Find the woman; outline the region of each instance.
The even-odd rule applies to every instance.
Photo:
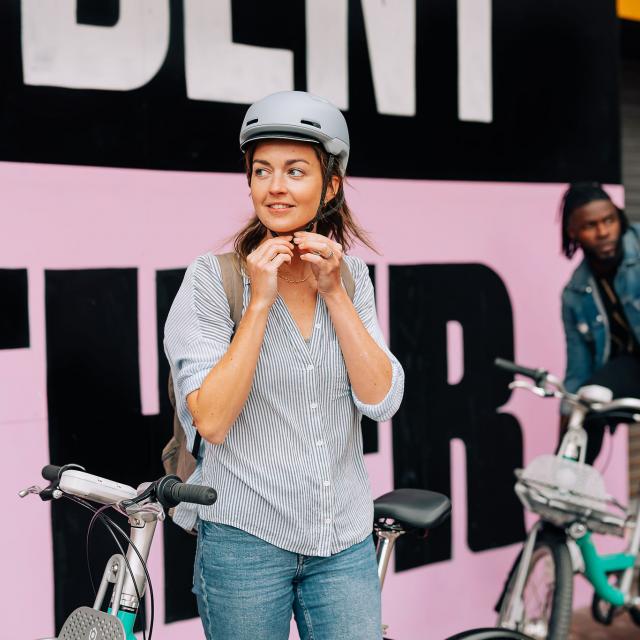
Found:
[[[353,238],[369,244],[344,203],[343,182],[349,151],[348,127],[340,111],[325,100],[303,92],[283,92],[266,97],[249,108],[240,134],[255,216],[236,236],[235,249],[243,266],[244,314],[234,328],[217,258],[209,253],[191,263],[167,320],[164,342],[173,373],[181,421],[187,431],[195,426],[206,443],[202,465],[202,482],[215,487],[220,497],[214,505],[199,510],[194,589],[208,640],[287,639],[293,611],[302,640],[370,640],[381,637],[379,588],[371,533],[373,508],[363,456],[360,423],[362,413],[377,421],[390,418],[401,403],[404,375],[401,367],[384,343],[376,318],[373,289],[365,262],[342,253]],[[356,282],[353,302],[344,288],[340,274],[344,260]]]

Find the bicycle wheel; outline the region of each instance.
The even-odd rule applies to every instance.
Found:
[[[518,632],[505,629],[495,628],[484,628],[466,631],[451,637],[445,640],[532,640],[532,639]]]
[[[572,610],[573,580],[573,569],[570,553],[563,536],[544,531],[539,534],[528,569],[522,596],[523,608],[517,624],[518,631],[536,640],[567,640],[569,633]],[[511,608],[517,570],[514,570],[507,586],[500,610],[498,625],[503,627],[508,613]]]

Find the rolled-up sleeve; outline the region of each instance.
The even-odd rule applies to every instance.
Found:
[[[209,253],[196,259],[188,268],[180,288],[173,302],[165,324],[164,339],[164,348],[172,373],[176,397],[178,416],[187,436],[188,444],[191,448],[196,432],[186,402],[186,397],[201,386],[207,375],[227,351],[233,331],[233,323],[230,317],[229,304],[223,288],[221,274],[217,259]]]
[[[367,265],[361,259],[353,257],[347,257],[348,264],[355,281],[355,293],[353,301],[355,309],[368,332],[387,356],[392,368],[392,377],[390,389],[383,400],[376,404],[367,404],[362,402],[351,387],[351,394],[356,407],[362,414],[376,421],[381,421],[390,419],[398,409],[402,401],[404,390],[404,372],[402,366],[389,349],[383,336],[378,322],[376,310],[373,285],[370,279]]]

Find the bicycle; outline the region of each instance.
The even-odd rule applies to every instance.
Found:
[[[150,613],[148,640],[152,640],[154,611],[153,589],[146,565],[157,522],[164,519],[166,509],[173,508],[182,501],[200,504],[213,504],[218,496],[212,487],[182,484],[176,476],[166,476],[154,482],[141,484],[137,490],[129,486],[90,474],[78,465],[69,464],[61,467],[47,464],[42,471],[42,476],[51,483],[44,489],[34,486],[19,492],[21,497],[36,493],[43,500],[67,498],[94,512],[87,536],[96,521],[100,520],[109,528],[120,547],[120,553],[112,555],[108,561],[92,607],[82,606],[73,611],[65,621],[58,637],[44,640],[135,640],[133,630],[141,600],[149,585]],[[434,492],[411,489],[400,489],[381,496],[374,503],[375,522],[374,529],[379,541],[377,553],[379,579],[382,587],[390,557],[397,539],[409,531],[427,531],[445,521],[451,513],[451,503],[446,496]],[[447,640],[532,640],[519,633],[502,629],[476,629],[455,635]],[[127,534],[103,512],[110,507],[125,515],[131,526],[131,536]],[[129,543],[126,554],[116,539],[116,532]],[[103,611],[109,585],[113,585],[107,609]],[[96,510],[89,501],[104,505]],[[147,638],[146,629],[142,637]]]
[[[146,564],[157,523],[165,518],[165,509],[175,508],[181,501],[209,505],[216,501],[217,493],[212,487],[183,484],[177,476],[165,476],[153,482],[140,485],[137,490],[129,486],[90,474],[79,465],[70,464],[60,467],[48,464],[42,470],[42,476],[51,483],[44,489],[34,485],[19,492],[21,498],[34,493],[45,501],[65,497],[92,511],[94,515],[89,525],[88,537],[96,521],[100,520],[110,531],[120,551],[108,560],[92,607],[82,606],[74,610],[65,621],[58,637],[44,640],[136,640],[133,631],[141,600],[148,584],[150,600],[150,615],[148,640],[152,639],[154,612],[153,590]],[[110,507],[126,516],[131,527],[131,532],[128,536],[104,511]],[[113,585],[107,611],[102,611],[109,584]],[[126,554],[115,534],[120,535],[129,545]],[[102,508],[95,508],[90,502],[102,504]],[[143,638],[147,638],[146,630],[143,629]]]
[[[448,497],[432,491],[413,489],[399,489],[383,495],[374,501],[374,532],[378,538],[377,549],[378,576],[383,587],[389,560],[397,539],[408,532],[417,532],[426,535],[428,531],[441,524],[449,518],[451,511],[451,503]],[[479,628],[456,634],[446,640],[532,640],[518,631],[500,628]],[[385,636],[383,640],[392,640]]]
[[[494,363],[501,369],[530,378],[533,382],[514,380],[508,386],[512,389],[526,389],[543,398],[557,398],[567,401],[572,408],[567,431],[556,454],[538,456],[523,469],[516,470],[515,491],[525,508],[540,518],[529,531],[519,556],[512,568],[497,605],[499,627],[520,631],[536,639],[563,640],[568,637],[571,620],[574,573],[582,573],[593,587],[592,615],[601,624],[610,624],[617,613],[626,609],[636,625],[640,625],[640,598],[638,594],[640,535],[640,505],[632,511],[607,494],[603,477],[594,467],[584,462],[588,437],[583,424],[594,417],[625,421],[631,423],[640,421],[640,399],[626,398],[612,400],[612,392],[604,387],[593,385],[582,387],[576,394],[568,393],[560,379],[544,370],[525,367],[498,358]],[[622,553],[600,555],[592,539],[593,532],[620,537],[629,536],[629,543]]]

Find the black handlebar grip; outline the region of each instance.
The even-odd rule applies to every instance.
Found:
[[[181,483],[177,483],[170,488],[172,498],[178,502],[185,502],[206,505],[211,505],[217,501],[217,492],[211,487],[200,485],[193,485]]]
[[[43,467],[41,473],[42,477],[50,482],[54,482],[54,481],[58,480],[60,471],[63,467],[49,464]]]
[[[213,488],[200,485],[186,484],[181,482],[178,476],[172,475],[161,478],[156,485],[156,494],[159,501],[165,508],[169,508],[177,506],[181,502],[186,502],[205,505],[212,505],[217,499],[217,492]]]
[[[546,371],[539,369],[533,369],[519,365],[511,361],[500,358],[496,358],[494,361],[495,366],[511,373],[517,373],[531,378],[537,382],[542,377],[546,376]]]

